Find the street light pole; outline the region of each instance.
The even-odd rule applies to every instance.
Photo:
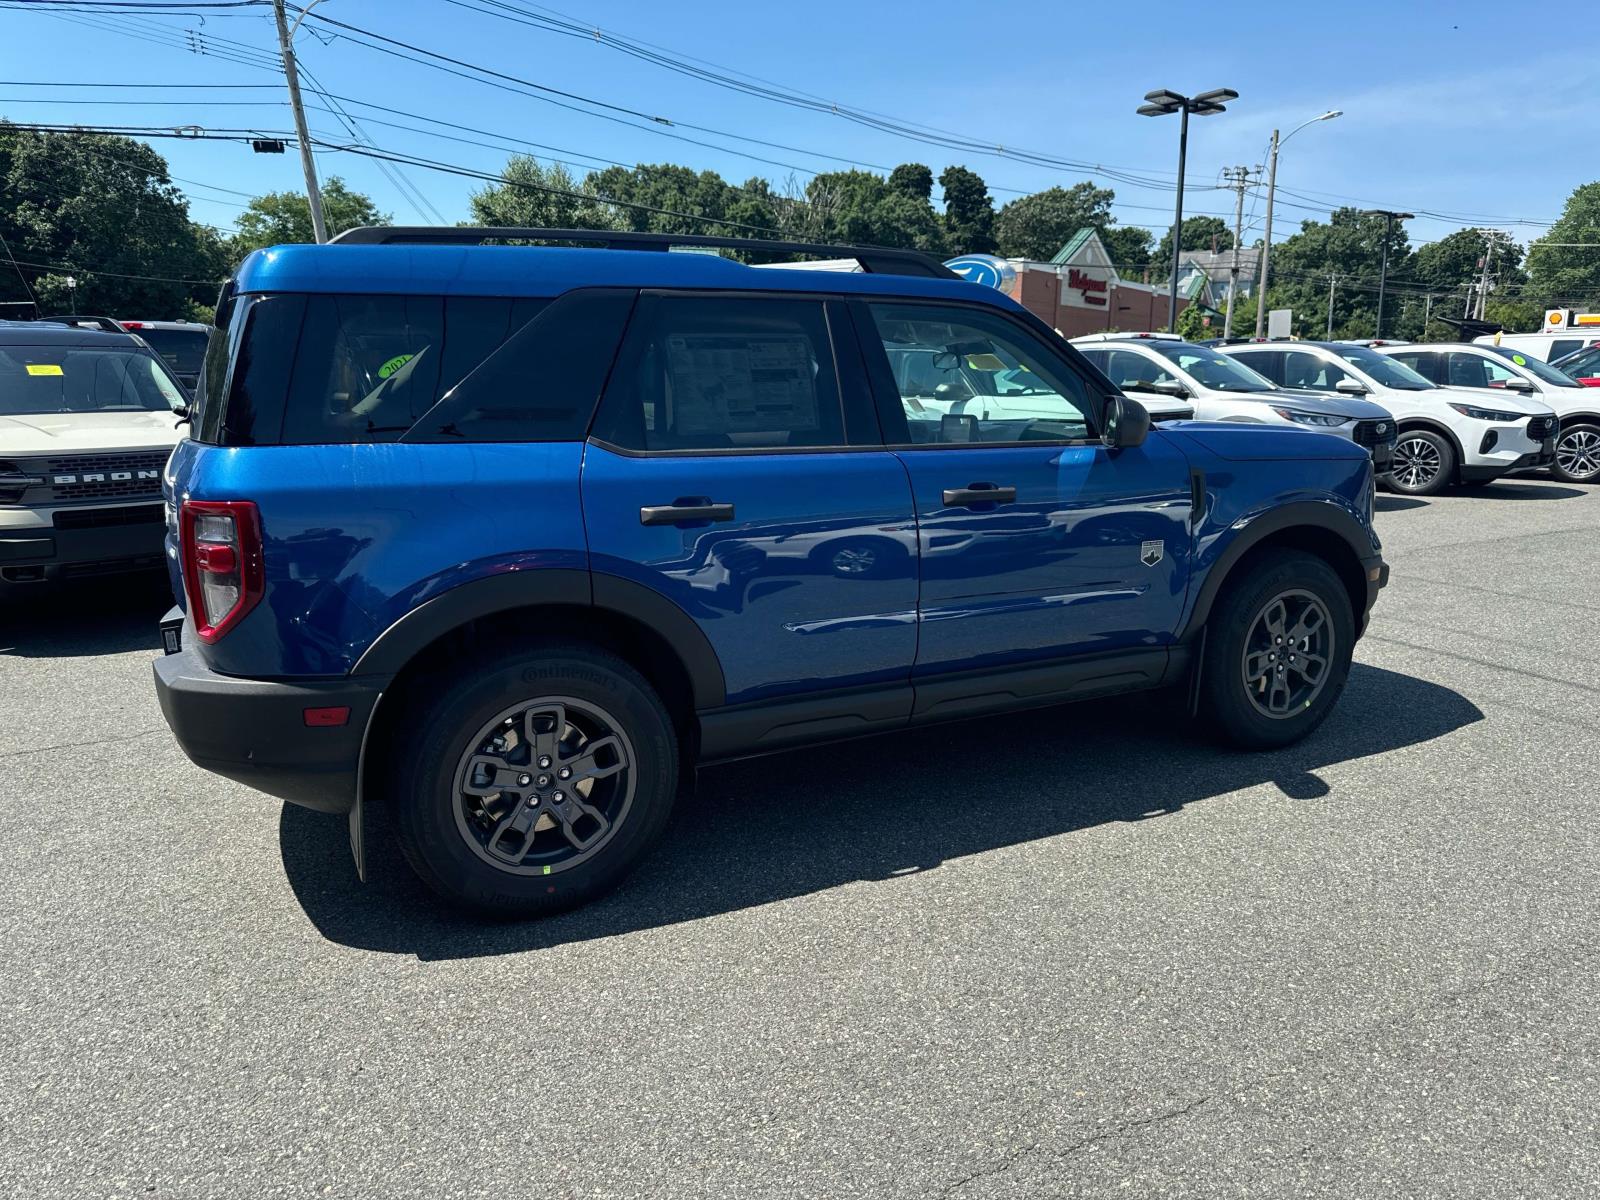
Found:
[[[1385,226],[1381,254],[1380,277],[1375,324],[1374,338],[1381,339],[1389,248],[1393,225],[1396,220],[1412,219],[1415,214],[1385,210],[1370,210],[1369,215],[1381,216],[1385,218]]]
[[[1262,250],[1258,283],[1258,294],[1255,336],[1261,338],[1265,331],[1266,298],[1272,235],[1276,175],[1280,146],[1296,133],[1311,124],[1336,118],[1342,115],[1342,110],[1330,110],[1301,124],[1280,139],[1278,129],[1273,130],[1270,152],[1269,181],[1265,221],[1265,233]]]
[[[284,0],[272,0],[280,44],[280,49],[299,146],[315,240],[318,244],[327,243],[328,237],[309,134],[302,104],[295,58],[292,46],[292,33],[287,23]],[[303,9],[295,24],[296,30],[300,21],[319,0]]]
[[[1180,112],[1181,118],[1175,217],[1172,233],[1173,247],[1169,293],[1168,332],[1174,332],[1176,322],[1179,267],[1182,248],[1182,217],[1188,119],[1190,115],[1212,115],[1226,110],[1224,102],[1238,98],[1237,92],[1227,88],[1217,88],[1189,97],[1164,89],[1157,89],[1145,94],[1146,103],[1137,110],[1140,115],[1157,116]]]

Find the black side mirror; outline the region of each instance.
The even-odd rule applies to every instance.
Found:
[[[1114,394],[1107,399],[1104,411],[1102,443],[1109,448],[1116,449],[1136,447],[1143,444],[1147,437],[1151,423],[1148,411],[1138,402],[1120,394]]]

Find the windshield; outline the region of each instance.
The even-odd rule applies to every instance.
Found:
[[[208,342],[208,332],[205,328],[183,329],[144,328],[136,331],[180,375],[197,375],[204,359]]]
[[[1544,382],[1554,386],[1575,388],[1583,386],[1569,376],[1538,359],[1508,347],[1491,345],[1487,349],[1531,373]]]
[[[1436,386],[1424,377],[1397,360],[1384,355],[1366,347],[1340,345],[1332,348],[1341,358],[1357,367],[1381,385],[1398,390],[1429,390]]]
[[[1210,348],[1178,342],[1166,342],[1151,340],[1146,345],[1172,362],[1206,388],[1220,391],[1253,392],[1277,390],[1276,385],[1244,364]]]
[[[143,349],[44,345],[7,345],[0,348],[0,416],[70,412],[175,411],[187,403],[181,389],[160,361]]]

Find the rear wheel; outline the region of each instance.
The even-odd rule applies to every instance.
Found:
[[[1600,482],[1600,425],[1589,422],[1576,424],[1569,428],[1562,428],[1556,442],[1555,459],[1552,470],[1557,477],[1568,482],[1586,484]]]
[[[1408,495],[1431,495],[1439,493],[1454,481],[1457,467],[1455,449],[1446,437],[1427,429],[1409,429],[1401,432],[1394,448],[1391,468],[1386,480],[1395,491]]]
[[[1201,713],[1223,739],[1246,748],[1270,748],[1290,744],[1309,734],[1329,713],[1346,684],[1356,631],[1349,596],[1335,572],[1324,560],[1296,551],[1280,550],[1264,554],[1225,587],[1210,615],[1200,686]]]
[[[417,690],[421,702],[400,732],[392,773],[397,833],[406,858],[429,887],[456,904],[497,916],[537,915],[576,906],[609,890],[639,862],[666,823],[677,786],[677,741],[660,699],[648,682],[621,659],[581,643],[531,644],[508,657],[466,662],[452,679]]]

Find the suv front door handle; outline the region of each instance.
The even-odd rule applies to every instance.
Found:
[[[965,488],[945,489],[942,494],[943,503],[947,507],[966,507],[981,504],[1010,503],[1016,501],[1016,488],[1011,486],[998,486],[991,483],[975,483]]]
[[[695,522],[720,522],[734,519],[735,511],[733,503],[716,503],[708,501],[695,503],[676,502],[668,505],[644,506],[640,508],[640,524],[645,525],[666,525]]]

